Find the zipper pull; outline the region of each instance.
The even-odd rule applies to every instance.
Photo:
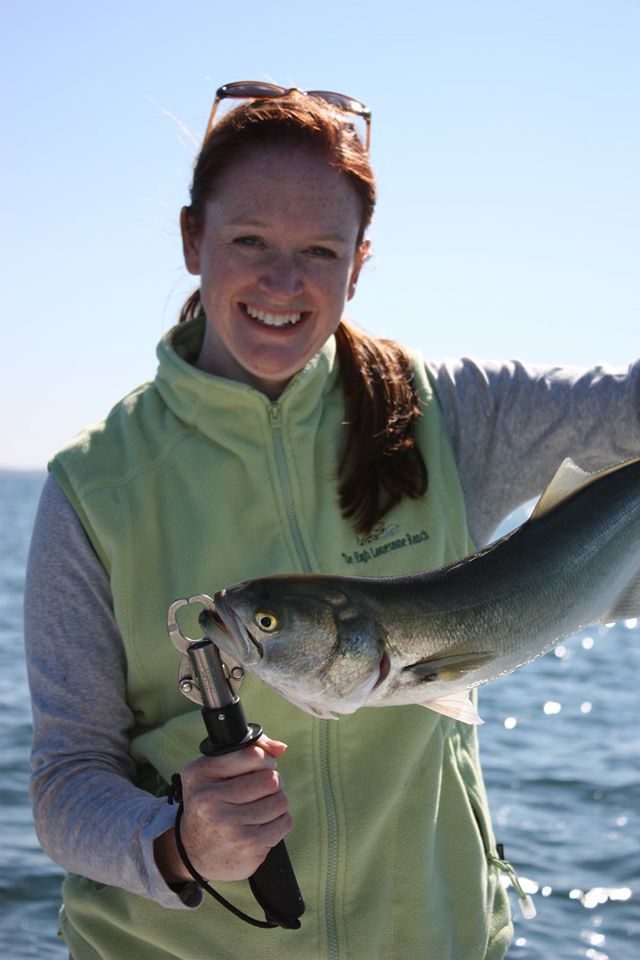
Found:
[[[277,401],[273,401],[270,405],[269,410],[271,419],[273,423],[280,423],[280,406]]]
[[[501,856],[490,856],[489,861],[494,864],[497,868],[507,876],[511,884],[514,888],[518,896],[518,904],[522,915],[524,919],[529,920],[535,918],[537,913],[535,905],[530,895],[526,893],[512,864]],[[497,849],[502,853],[500,844]]]

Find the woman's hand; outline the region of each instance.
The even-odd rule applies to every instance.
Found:
[[[250,747],[218,757],[202,757],[186,765],[181,772],[184,812],[180,828],[182,841],[191,863],[201,876],[210,881],[246,879],[252,875],[268,853],[289,831],[293,824],[280,776],[276,769],[276,759],[286,750],[286,745],[263,735]],[[169,883],[192,879],[178,854],[173,828],[155,841],[155,859],[162,874]]]

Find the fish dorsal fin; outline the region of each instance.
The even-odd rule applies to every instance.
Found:
[[[583,470],[570,459],[566,457],[543,492],[531,515],[531,519],[537,519],[557,506],[562,502],[592,481],[593,475]]]
[[[609,610],[600,618],[600,622],[605,623],[636,618],[640,617],[640,572],[636,572],[629,582],[626,584],[622,592],[617,596]]]
[[[480,725],[485,723],[480,717],[474,704],[470,698],[470,691],[462,690],[431,700],[424,700],[420,705],[450,718],[474,725]]]

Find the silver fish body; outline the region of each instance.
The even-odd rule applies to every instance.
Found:
[[[589,476],[566,460],[545,491],[530,519],[509,535],[457,563],[432,572],[393,578],[362,578],[316,575],[280,576],[251,580],[215,594],[218,624],[214,641],[287,699],[320,716],[352,712],[360,707],[417,703],[466,722],[481,722],[468,696],[469,690],[526,664],[587,625],[640,615],[640,457]]]

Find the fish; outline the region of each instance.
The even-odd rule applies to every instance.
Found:
[[[640,616],[640,457],[589,474],[568,459],[563,462],[523,525],[477,552],[437,570],[398,577],[356,577],[325,574],[277,575],[245,581],[214,593],[214,610],[204,612],[201,621],[218,647],[286,699],[313,715],[327,719],[364,708],[416,704],[470,725],[481,723],[471,690],[522,667],[587,626]]]

